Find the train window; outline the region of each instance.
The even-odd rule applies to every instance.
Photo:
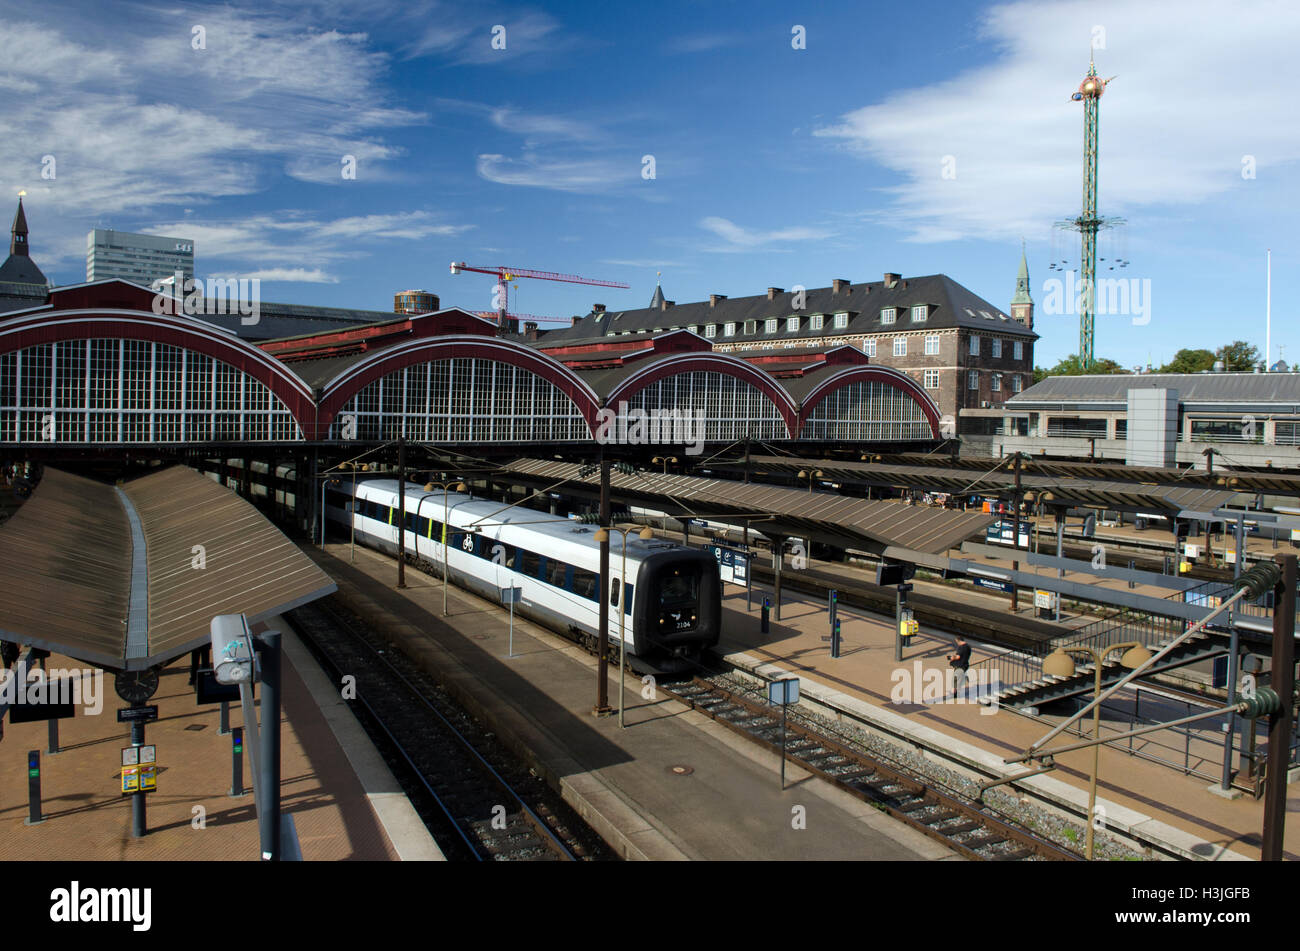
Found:
[[[631,583],[624,585],[624,597],[623,614],[631,615],[631,606],[634,600],[634,587]]]
[[[536,578],[541,577],[539,573],[541,560],[540,556],[534,552],[526,551],[522,551],[516,570],[530,577]]]
[[[610,606],[618,606],[620,594],[620,579],[611,579],[610,588],[610,598],[609,602]]]
[[[566,587],[566,576],[569,566],[563,562],[553,559],[548,559],[547,570],[547,582],[553,586],[562,588]]]
[[[417,534],[419,530],[418,523],[418,519],[415,513],[408,511],[405,516],[406,520],[406,530]]]
[[[689,601],[694,601],[698,599],[699,574],[695,573],[687,575],[680,572],[674,572],[670,575],[665,575],[661,586],[660,597],[661,605],[676,604]]]
[[[597,600],[598,582],[598,575],[594,572],[577,568],[573,568],[573,591],[581,597],[593,601]]]
[[[427,537],[437,542],[441,543],[443,539],[443,532],[444,528],[442,522],[430,519],[428,522],[428,532]]]
[[[416,527],[413,529],[417,535],[423,535],[427,537],[429,531],[430,519],[423,517],[418,517],[416,521]]]

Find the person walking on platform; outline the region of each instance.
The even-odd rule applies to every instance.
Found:
[[[947,659],[954,670],[954,696],[960,696],[964,688],[970,658],[971,648],[963,636],[958,635],[956,642],[956,652],[947,655]]]

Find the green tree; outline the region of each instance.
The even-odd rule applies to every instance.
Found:
[[[1206,349],[1180,349],[1172,360],[1160,368],[1159,373],[1195,373],[1212,368],[1216,358],[1216,353]]]
[[[1131,372],[1115,361],[1108,358],[1095,358],[1086,371],[1081,367],[1079,354],[1072,354],[1060,360],[1050,371],[1035,367],[1035,383],[1041,379],[1038,373],[1042,372],[1043,376],[1126,374]]]
[[[1238,340],[1218,349],[1215,354],[1218,359],[1223,361],[1226,371],[1248,371],[1254,369],[1261,359],[1258,349],[1246,341]]]

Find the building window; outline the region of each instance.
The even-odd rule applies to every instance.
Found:
[[[835,314],[834,321],[834,327],[837,329],[847,328],[848,324],[848,316],[847,312]]]
[[[876,347],[877,343],[875,339],[866,339],[863,343],[863,349],[865,354],[870,357],[875,357],[877,352]]]
[[[1002,341],[998,338],[993,338],[991,341],[991,358],[1000,358],[1002,355]]]
[[[810,316],[810,330],[820,330],[823,328],[824,320],[824,315],[819,314]]]
[[[724,324],[724,336],[729,337],[734,336],[736,327],[735,322],[728,322]]]
[[[1013,344],[1013,356],[1015,360],[1019,360],[1023,359],[1023,343],[1019,341],[1015,341]]]
[[[787,318],[786,323],[786,332],[797,332],[799,329],[799,316],[792,316]]]
[[[757,332],[757,320],[748,320],[744,322],[744,334],[753,334]]]
[[[977,335],[971,335],[969,342],[969,354],[973,356],[980,356],[980,337]]]
[[[904,337],[895,337],[893,340],[893,356],[906,356],[907,352],[907,339]]]
[[[1011,380],[1011,388],[1013,393],[1020,393],[1023,388],[1022,377],[1019,375],[1012,375]]]
[[[992,374],[991,389],[992,392],[1001,392],[1001,384],[1002,374],[996,373]]]
[[[891,324],[895,322],[896,318],[896,308],[883,308],[880,313],[882,324]]]
[[[698,325],[691,325],[686,328],[690,333],[698,335],[699,331]],[[627,333],[626,331],[623,333]]]
[[[717,325],[710,324],[705,326],[705,338],[716,338]]]
[[[911,322],[923,322],[927,320],[928,314],[928,305],[917,305],[912,307],[911,312]]]
[[[968,372],[968,381],[967,383],[968,389],[974,391],[979,389],[979,376],[978,371],[972,370]]]
[[[936,369],[928,369],[924,371],[924,386],[928,389],[936,389],[939,387],[940,371]]]
[[[778,328],[778,318],[771,318],[766,321],[765,331],[768,333],[776,333]]]
[[[940,339],[939,335],[926,335],[924,345],[924,353],[927,355],[938,355],[940,352]]]

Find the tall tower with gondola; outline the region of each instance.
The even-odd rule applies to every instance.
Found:
[[[1081,234],[1080,336],[1079,357],[1081,368],[1086,371],[1094,361],[1094,329],[1096,290],[1096,265],[1097,233],[1104,223],[1097,215],[1098,148],[1099,101],[1107,86],[1115,77],[1104,80],[1098,77],[1091,55],[1089,70],[1071,100],[1084,102],[1084,134],[1083,197],[1081,215],[1071,223]]]

